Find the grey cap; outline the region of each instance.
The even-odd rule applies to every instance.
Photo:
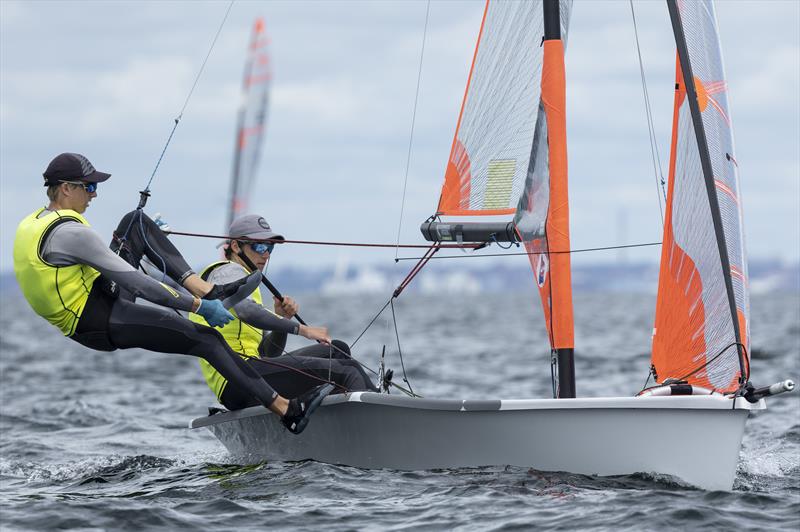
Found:
[[[282,241],[285,240],[283,236],[272,231],[269,225],[264,218],[258,215],[246,215],[236,219],[231,223],[228,234],[232,239],[251,240],[265,240],[269,239]]]

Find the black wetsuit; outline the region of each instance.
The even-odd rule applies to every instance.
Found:
[[[109,249],[94,230],[80,222],[68,221],[54,228],[41,246],[43,259],[56,266],[86,264],[101,272],[94,284],[72,339],[90,348],[103,351],[131,348],[142,348],[156,352],[186,354],[204,358],[228,380],[236,383],[258,402],[270,406],[278,394],[231,349],[215,329],[193,323],[173,310],[191,311],[193,297],[185,293],[169,289],[134,268],[145,255],[155,264],[162,265],[168,276],[179,282],[194,273],[174,246],[150,219],[140,211],[133,211],[122,218]],[[168,306],[172,309],[133,303],[138,296],[155,303]]]
[[[163,353],[187,354],[204,358],[230,382],[221,401],[228,409],[235,409],[258,404],[269,406],[279,394],[288,398],[292,398],[319,384],[320,379],[338,384],[337,391],[376,390],[358,364],[351,360],[327,361],[329,346],[314,346],[280,357],[273,362],[257,360],[249,363],[232,350],[216,330],[190,321],[171,309],[133,303],[138,296],[152,302],[185,311],[191,310],[193,297],[182,291],[168,290],[158,282],[136,270],[145,256],[178,284],[194,273],[177,250],[155,223],[140,211],[134,211],[124,216],[117,227],[109,249],[93,229],[77,222],[65,222],[51,231],[42,246],[42,256],[51,264],[59,266],[83,263],[96,269],[102,274],[95,282],[72,339],[90,348],[103,351],[131,348],[140,348]],[[346,344],[340,342],[339,347],[349,353]],[[280,350],[286,342],[284,334]]]
[[[344,341],[332,340],[333,347],[322,344],[313,345],[290,352],[285,351],[288,334],[298,334],[298,326],[296,322],[280,317],[250,298],[241,301],[234,306],[238,320],[252,327],[269,333],[264,335],[258,347],[259,357],[243,357],[281,396],[292,398],[319,384],[329,381],[337,385],[332,393],[340,393],[348,391],[379,391],[373,384],[359,363],[351,358],[349,346]],[[249,274],[244,267],[234,262],[220,264],[202,274],[208,282],[216,284],[233,283]],[[238,409],[256,404],[248,392],[230,381],[221,394],[220,400],[227,409]]]

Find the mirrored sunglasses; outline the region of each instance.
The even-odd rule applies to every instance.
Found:
[[[274,248],[274,243],[253,242],[249,242],[248,244],[254,252],[260,255],[267,253],[272,253]]]
[[[61,182],[65,183],[78,186],[82,186],[87,193],[92,193],[96,192],[98,187],[98,183],[86,183],[82,182],[64,181]]]

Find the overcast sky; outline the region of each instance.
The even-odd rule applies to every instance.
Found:
[[[264,215],[275,229],[294,239],[395,243],[397,236],[426,8],[426,2],[236,2],[153,183],[148,213],[161,212],[175,230],[222,233],[240,83],[250,29],[257,14],[265,17],[275,72],[259,181],[250,209]],[[46,202],[41,175],[51,157],[66,150],[85,154],[99,170],[113,173],[85,215],[101,234],[108,237],[120,216],[135,206],[229,2],[1,2],[0,9],[0,271],[10,271],[14,229],[21,218]],[[647,130],[629,2],[575,1],[567,51],[569,161],[573,249],[661,240],[661,218]],[[755,1],[721,0],[717,6],[742,187],[747,246],[751,258],[777,258],[795,262],[800,256],[800,1]],[[483,8],[483,2],[433,1],[430,10],[400,242],[422,243],[418,227],[435,209]],[[665,3],[652,1],[635,4],[662,169],[667,171],[674,76],[674,44]],[[347,257],[352,263],[392,263],[395,250],[354,251],[285,245],[275,253],[274,265],[327,265]],[[213,240],[173,237],[192,265],[201,266],[216,258]],[[628,258],[658,261],[658,247],[628,252]],[[617,252],[575,256],[580,261],[615,260]]]

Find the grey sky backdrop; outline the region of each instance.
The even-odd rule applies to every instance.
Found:
[[[274,80],[260,178],[251,206],[290,239],[396,242],[426,6],[424,1],[376,2],[236,2],[154,182],[148,213],[161,212],[175,230],[222,233],[236,117],[245,51],[254,17],[263,14],[271,40]],[[0,5],[0,271],[10,271],[14,231],[19,219],[46,202],[41,174],[51,158],[62,151],[82,152],[101,170],[114,174],[85,214],[102,235],[109,236],[119,217],[135,206],[224,13],[228,2],[20,2],[1,0]],[[573,249],[661,240],[658,194],[651,159],[629,2],[575,1],[567,51],[569,154]],[[743,195],[749,256],[797,261],[800,254],[800,3],[795,0],[751,1],[723,0],[717,4]],[[483,1],[432,1],[400,242],[422,243],[417,226],[435,209],[482,12]],[[664,1],[637,2],[635,6],[663,172],[668,160],[675,62],[673,38]],[[394,250],[361,251],[284,245],[275,254],[272,267],[329,265],[346,256],[352,263],[392,263]],[[217,257],[213,240],[173,237],[192,264],[200,266]],[[658,261],[659,247],[628,251],[628,258]],[[574,261],[617,260],[618,252],[576,255]]]

